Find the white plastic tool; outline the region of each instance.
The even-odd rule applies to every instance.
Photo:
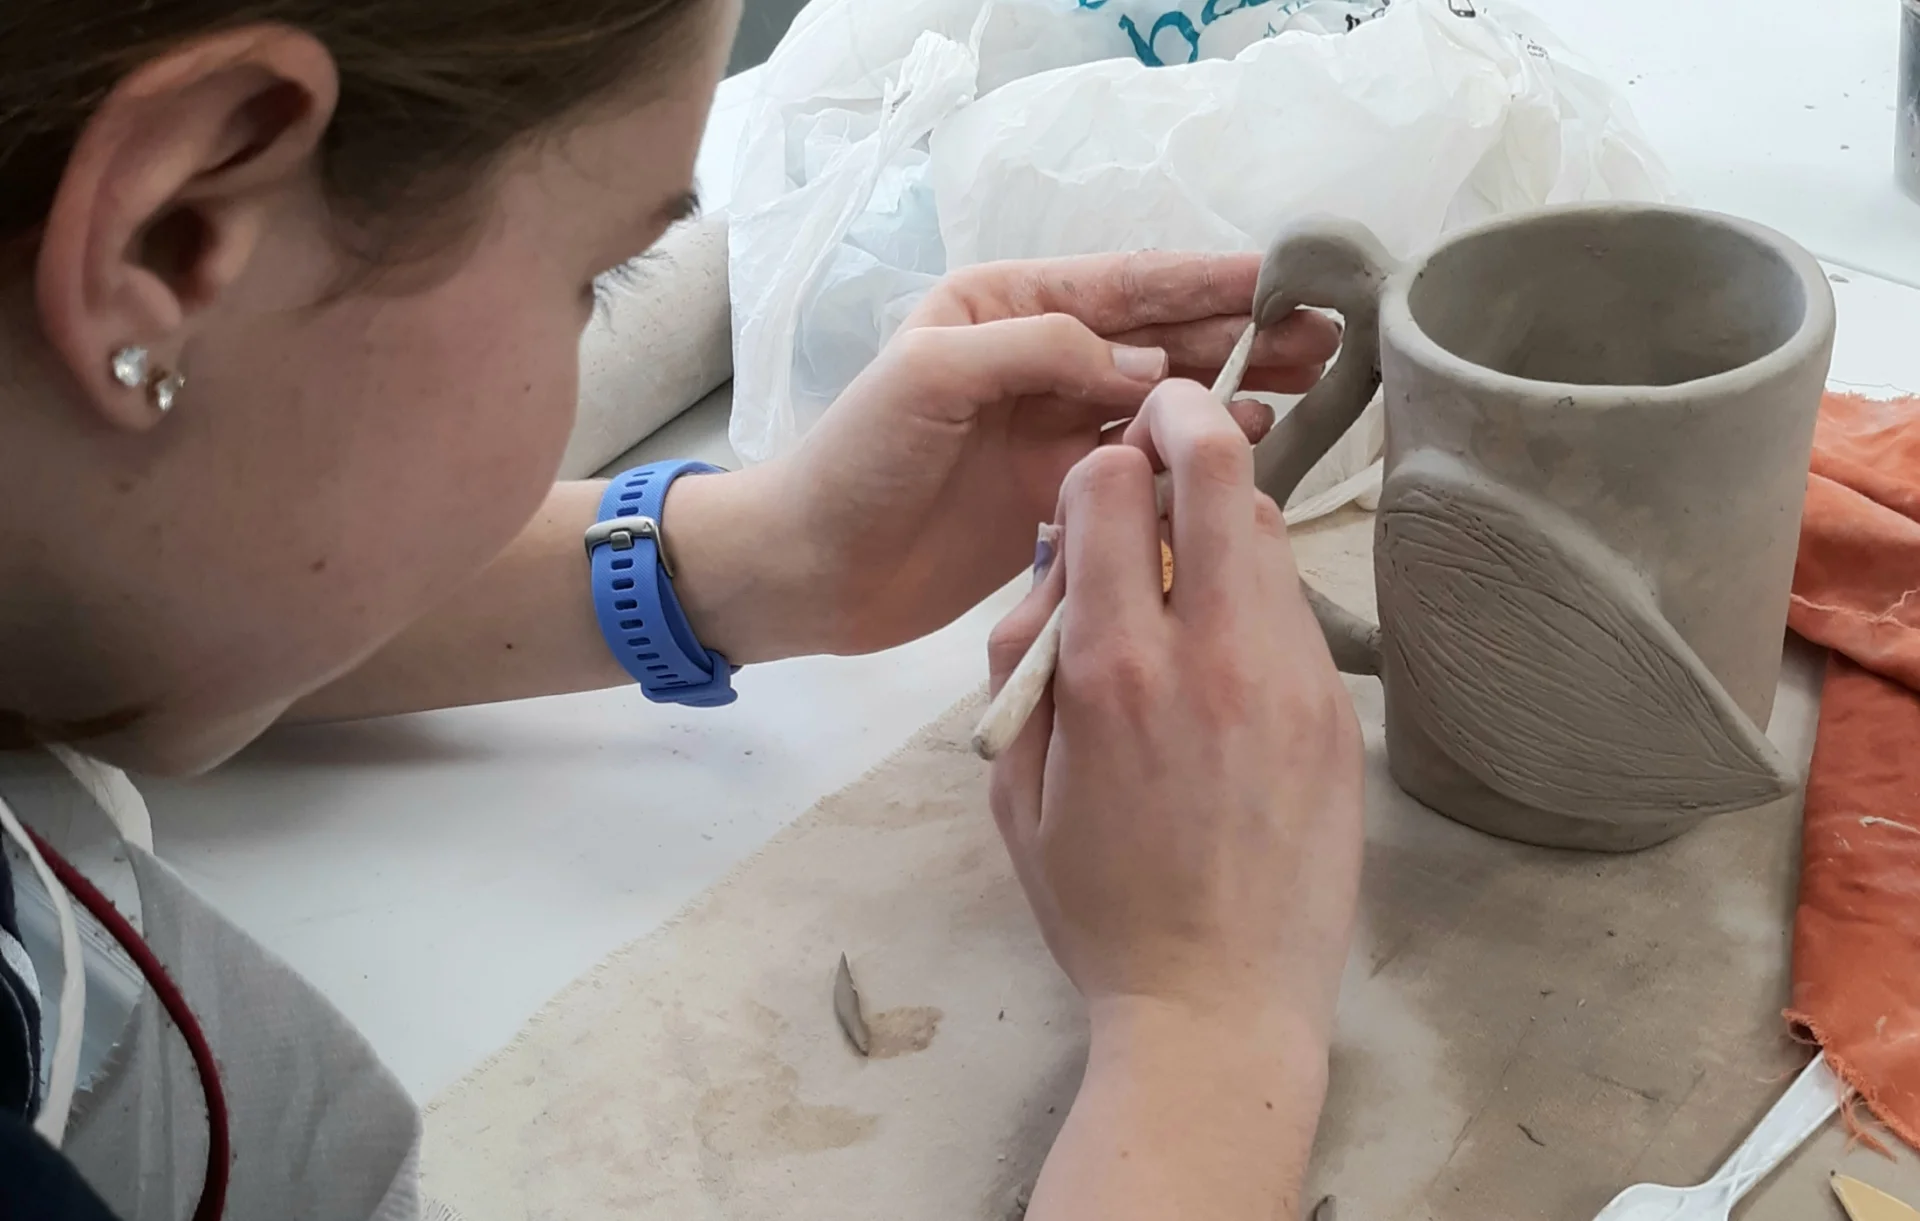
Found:
[[[1699,1186],[1684,1189],[1644,1183],[1627,1189],[1597,1215],[1595,1221],[1727,1221],[1735,1205],[1830,1120],[1849,1091],[1827,1065],[1823,1055],[1817,1056],[1715,1175]]]

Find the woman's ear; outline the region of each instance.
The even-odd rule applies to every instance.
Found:
[[[157,386],[167,374],[192,375],[182,364],[198,319],[236,284],[255,254],[270,216],[291,190],[310,188],[318,148],[337,101],[338,73],[329,51],[312,36],[289,27],[256,24],[193,40],[142,64],[110,92],[87,122],[72,152],[44,226],[36,266],[36,300],[43,330],[101,420],[116,428],[143,431],[165,414]],[[144,361],[115,358],[135,346],[144,350]]]

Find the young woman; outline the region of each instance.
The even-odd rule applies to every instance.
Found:
[[[573,416],[577,341],[600,276],[640,254],[692,206],[694,154],[738,14],[732,0],[6,0],[0,26],[0,736],[13,750],[53,749],[102,793],[120,781],[97,763],[170,774],[212,767],[280,718],[361,716],[640,682],[661,700],[721,701],[733,667],[801,654],[877,651],[942,627],[1022,568],[1042,519],[1064,526],[1063,550],[994,639],[997,682],[1063,597],[1066,629],[1054,695],[994,774],[994,810],[1051,949],[1089,1003],[1094,1033],[1090,1072],[1031,1206],[1034,1219],[1292,1216],[1322,1094],[1335,995],[1351,922],[1360,847],[1360,751],[1351,709],[1300,597],[1279,512],[1252,484],[1256,406],[1220,411],[1192,381],[1218,367],[1244,323],[1258,266],[1252,257],[1119,256],[975,268],[947,279],[791,457],[737,474],[656,470],[618,487],[551,482]],[[184,997],[144,1019],[205,1029],[212,1055],[169,1060],[178,1091],[136,1070],[162,1044],[127,1036],[119,1101],[147,1124],[115,1128],[97,1100],[67,1127],[43,1094],[63,1055],[0,910],[0,1216],[186,1216],[220,1179],[236,1218],[275,1191],[283,1216],[401,1216],[411,1205],[409,1128],[364,1121],[370,1093],[327,1088],[346,1069],[385,1082],[336,1013],[134,848],[143,901],[188,913],[144,929]],[[1304,390],[1339,342],[1330,322],[1304,314],[1262,335],[1251,389]],[[632,645],[603,567],[635,559],[648,607],[675,626],[661,644]],[[1161,597],[1152,471],[1170,470],[1178,587]],[[581,541],[631,490],[657,529]],[[254,1054],[249,1031],[309,1018],[317,1032]],[[230,1156],[207,1153],[213,1099],[225,1103]],[[342,1186],[373,1161],[387,1189],[356,1198]]]

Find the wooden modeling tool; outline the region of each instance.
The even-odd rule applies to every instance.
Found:
[[[1054,611],[976,727],[972,745],[978,756],[991,762],[1007,749],[1028,721],[1052,679],[1058,659],[1064,601]],[[1232,352],[1212,388],[1212,394],[1223,406],[1230,404],[1246,374],[1258,327],[1250,323]],[[1170,488],[1168,476],[1164,471],[1155,478],[1156,497],[1163,517]],[[1163,585],[1171,571],[1171,555],[1163,550]]]
[[[1920,1221],[1920,1211],[1889,1195],[1860,1181],[1843,1175],[1836,1174],[1831,1177],[1832,1188],[1851,1221]]]

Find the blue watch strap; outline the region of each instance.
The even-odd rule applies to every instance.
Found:
[[[591,567],[591,590],[598,621],[609,648],[651,701],[702,707],[721,707],[737,699],[730,682],[734,667],[720,654],[700,645],[674,591],[671,570],[662,547],[661,510],[671,483],[681,475],[717,473],[720,468],[693,461],[673,461],[640,466],[615,477],[602,498],[598,523],[587,531],[585,543]]]

